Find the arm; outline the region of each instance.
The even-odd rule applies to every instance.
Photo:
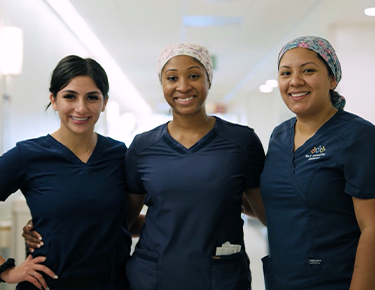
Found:
[[[266,225],[266,220],[265,211],[263,203],[261,196],[259,187],[255,188],[246,188],[244,192],[244,194],[248,203],[248,204],[252,210],[252,213],[261,221],[263,225]],[[245,208],[245,212],[247,215],[246,206]]]
[[[256,216],[252,209],[250,204],[247,199],[245,195],[245,191],[242,198],[242,213],[246,214],[248,216],[256,218]]]
[[[45,261],[46,257],[41,256],[33,258],[30,254],[25,261],[18,266],[9,268],[0,274],[0,278],[4,281],[10,284],[19,283],[25,281],[27,281],[33,284],[40,289],[45,288],[43,289],[48,289],[47,283],[40,272],[43,272],[48,275],[55,279],[59,278],[48,268],[40,263]],[[5,262],[4,258],[0,254],[0,266]]]
[[[137,194],[127,193],[127,217],[128,227],[133,238],[134,237],[138,237],[140,233],[140,231],[143,226],[145,220],[145,216],[143,215],[139,215],[139,214],[142,209],[144,205],[144,201],[146,194]]]
[[[357,220],[361,233],[357,249],[353,274],[351,283],[350,290],[371,289],[375,289],[375,213],[375,199],[361,199],[353,197],[354,208]]]
[[[145,222],[145,215],[141,214],[140,214],[136,220],[133,225],[129,230],[132,237],[133,238],[139,237],[140,235],[141,230]]]

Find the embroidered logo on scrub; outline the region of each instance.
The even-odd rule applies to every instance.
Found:
[[[321,158],[325,156],[325,152],[326,150],[324,146],[320,145],[321,146],[315,147],[307,154],[304,156],[309,160],[316,160]]]

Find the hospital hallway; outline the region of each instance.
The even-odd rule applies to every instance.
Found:
[[[266,228],[256,219],[244,217],[244,235],[246,251],[250,259],[250,266],[252,274],[252,290],[265,290],[261,258],[262,258],[268,254],[268,246],[266,240]]]

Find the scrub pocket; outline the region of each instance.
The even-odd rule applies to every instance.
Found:
[[[274,279],[274,275],[272,267],[272,258],[268,255],[261,259],[263,264],[263,268],[264,278],[266,290],[276,290]]]
[[[329,289],[330,285],[334,285],[338,289],[349,289],[355,260],[354,259],[336,258],[327,258],[323,259],[308,259],[307,267],[310,279],[312,286],[322,290]],[[326,288],[323,287],[327,284]]]
[[[249,260],[245,251],[242,248],[241,252],[234,254],[226,256],[211,256],[211,290],[251,290],[251,275],[249,265]]]
[[[127,277],[130,284],[130,290],[156,290],[158,282],[158,266],[159,254],[145,249],[136,248],[132,256],[127,263],[126,272]]]

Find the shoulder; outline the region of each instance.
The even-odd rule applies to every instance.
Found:
[[[337,135],[343,139],[346,140],[354,137],[352,136],[357,136],[361,135],[371,139],[375,138],[375,126],[370,122],[355,114],[349,112],[343,111],[338,111],[334,117],[335,119],[329,129],[333,134]]]
[[[98,134],[98,140],[104,144],[106,146],[118,148],[122,148],[122,149],[126,148],[126,146],[124,142],[116,140],[110,137],[105,136]]]
[[[260,143],[259,139],[254,130],[254,129],[247,126],[233,123],[223,120],[215,116],[216,120],[216,123],[214,128],[218,135],[236,144],[241,147],[246,148],[250,144],[255,143]]]
[[[340,122],[345,123],[354,127],[355,128],[364,128],[370,130],[375,130],[375,128],[374,124],[355,114],[349,112],[343,111],[339,111],[336,115],[336,117]]]
[[[296,118],[294,117],[290,119],[285,121],[279,125],[275,127],[271,135],[272,138],[274,138],[284,133],[294,127],[296,120]]]
[[[40,148],[38,149],[46,148],[50,147],[52,137],[49,135],[45,135],[47,136],[43,136],[35,138],[25,140],[17,142],[16,145],[16,147],[23,148],[27,150],[31,149],[29,150]]]
[[[164,136],[166,129],[167,123],[165,123],[149,131],[143,133],[137,134],[134,138],[132,143],[129,148],[136,151],[136,153],[142,152],[142,151],[151,146],[157,142]]]

